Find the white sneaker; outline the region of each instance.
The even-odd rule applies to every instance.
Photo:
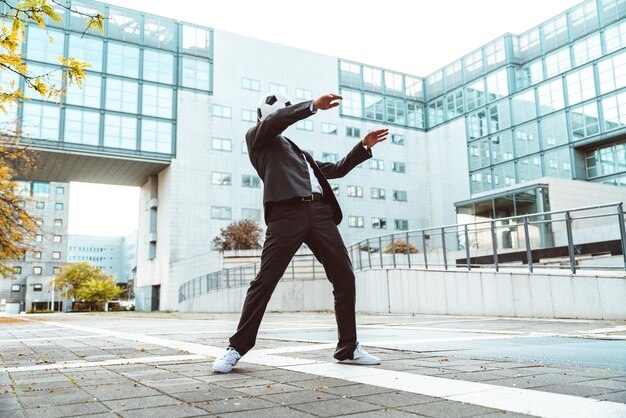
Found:
[[[376,365],[381,364],[381,360],[374,356],[367,353],[360,344],[357,344],[356,348],[353,354],[353,358],[351,359],[339,360],[340,363],[348,364],[369,365]]]
[[[223,355],[215,360],[213,363],[213,370],[217,372],[224,373],[229,373],[237,363],[242,356],[232,347],[228,347]]]

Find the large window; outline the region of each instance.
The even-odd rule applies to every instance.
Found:
[[[232,115],[232,110],[230,107],[213,104],[212,109],[212,115],[216,117],[225,118],[231,119]]]
[[[369,90],[373,91],[382,92],[382,70],[372,68],[365,66],[363,68],[363,87],[365,90]]]
[[[139,74],[139,49],[137,46],[125,44],[119,44],[115,42],[108,42],[107,73],[134,78],[138,78]]]
[[[532,180],[538,178],[542,176],[541,164],[541,160],[539,156],[532,156],[518,160],[517,164],[519,177],[519,182],[524,182]]]
[[[136,81],[124,79],[120,79],[113,77],[108,77],[106,83],[106,99],[105,106],[107,110],[111,110],[137,114],[138,109],[138,90],[139,86]]]
[[[177,28],[175,22],[167,18],[150,15],[144,15],[144,44],[149,46],[171,50],[175,50],[176,46],[175,42],[177,38],[176,34]]]
[[[379,188],[371,188],[371,199],[380,200],[384,200],[385,198],[385,189]]]
[[[489,142],[487,138],[481,140],[473,142],[468,145],[469,149],[469,166],[470,170],[480,169],[489,165],[490,163],[490,159]]]
[[[492,163],[495,164],[501,162],[512,160],[514,156],[513,149],[513,142],[512,135],[510,131],[506,131],[501,133],[490,138],[491,144],[491,155]]]
[[[386,224],[386,218],[372,217],[371,220],[371,225],[372,229],[386,229],[387,225]]]
[[[600,93],[603,94],[613,91],[620,88],[626,87],[626,52],[624,52],[598,62],[598,75],[600,83]]]
[[[255,188],[260,188],[260,179],[258,176],[254,175],[242,175],[242,187]]]
[[[510,163],[506,164],[503,164],[493,167],[493,184],[494,188],[511,186],[516,183],[515,174],[515,168],[514,163]]]
[[[540,122],[541,133],[543,148],[546,149],[565,144],[568,142],[568,133],[565,112],[559,112],[543,118]]]
[[[168,84],[174,84],[174,55],[171,53],[154,50],[147,48],[144,49],[143,70],[143,76],[144,80]]]
[[[516,156],[522,156],[534,153],[540,150],[539,141],[537,123],[533,121],[524,125],[519,126],[515,128],[514,132]]]
[[[171,154],[173,150],[172,147],[172,125],[170,122],[153,120],[145,118],[142,120],[141,141],[141,150],[146,151]]]
[[[395,201],[406,202],[407,200],[407,193],[406,191],[398,190],[393,190],[393,200]]]
[[[362,186],[348,186],[347,191],[348,196],[351,197],[363,197],[363,190]]]
[[[54,104],[41,104],[33,102],[27,102],[23,104],[23,112],[22,127],[24,134],[34,139],[43,139],[55,141],[59,141],[59,129],[60,109],[58,105]]]
[[[493,101],[508,96],[509,92],[508,85],[507,69],[505,68],[489,75],[486,79],[488,96],[488,101]]]
[[[354,228],[363,228],[364,226],[364,217],[362,216],[348,216],[348,226]]]
[[[360,65],[342,61],[340,64],[340,71],[341,83],[343,86],[347,86],[357,88],[361,88],[361,67]],[[344,98],[345,101],[345,95]]]
[[[141,17],[140,13],[132,10],[120,8],[113,6],[109,6],[109,37],[128,42],[139,43],[141,34]],[[84,30],[84,26],[81,30]]]
[[[597,32],[596,34],[580,40],[573,44],[574,66],[578,66],[586,63],[599,57],[602,53],[600,40],[600,36]]]
[[[25,43],[27,50],[27,59],[54,64],[59,64],[58,57],[64,55],[64,36],[63,32],[48,28],[45,30],[33,25],[29,25],[27,37],[28,42]]]
[[[369,168],[373,170],[384,170],[384,160],[371,158],[369,161]]]
[[[110,114],[105,114],[104,141],[104,146],[126,149],[137,149],[137,118],[135,117]]]
[[[406,167],[405,163],[399,162],[392,162],[391,165],[391,170],[392,172],[401,173],[405,173],[406,171]]]
[[[573,72],[567,75],[566,79],[567,83],[568,101],[569,105],[573,105],[592,98],[596,96],[594,74],[592,66],[589,66]]]
[[[67,92],[65,97],[66,103],[80,106],[96,108],[100,108],[101,104],[101,84],[102,80],[101,76],[90,72],[80,88],[75,83],[67,87]]]
[[[588,104],[572,108],[570,112],[572,136],[574,140],[584,138],[599,133],[599,125],[597,104],[594,102]]]
[[[260,82],[259,80],[243,77],[242,80],[242,89],[247,90],[256,91],[256,92],[260,91]]]
[[[626,21],[623,21],[611,27],[605,29],[604,33],[605,41],[605,48],[607,54],[626,46]],[[621,2],[623,0],[615,0]]]
[[[514,124],[523,123],[536,117],[536,111],[535,92],[532,88],[524,92],[512,96],[511,103]]]
[[[570,154],[569,147],[562,147],[545,153],[544,158],[545,175],[551,177],[568,178],[572,178],[571,169]]]
[[[341,113],[347,116],[362,117],[362,108],[361,97],[362,97],[360,93],[352,90],[342,89],[342,95],[343,99],[341,102]]]
[[[103,68],[103,41],[99,38],[88,36],[89,35],[69,34],[69,53],[68,55],[80,61],[87,61],[91,66],[89,70],[101,72]],[[30,44],[31,40],[29,39],[28,43]],[[55,64],[59,62],[56,60]]]
[[[571,61],[570,57],[569,46],[562,49],[546,55],[545,60],[546,74],[546,78],[550,78],[556,75],[561,74],[571,68]]]
[[[480,79],[465,87],[466,106],[466,110],[470,111],[479,107],[483,106],[485,103],[485,94],[484,79]]]
[[[518,37],[519,45],[519,54],[522,61],[529,61],[537,57],[541,54],[541,46],[540,39],[539,28],[534,28],[521,35]]]
[[[579,37],[592,32],[598,28],[598,15],[596,5],[596,0],[589,0],[577,6],[570,11],[570,25],[572,38],[575,39]]]
[[[408,220],[402,219],[394,219],[394,226],[396,230],[408,230]]]
[[[434,101],[428,104],[428,126],[431,127],[441,124],[445,121],[444,110],[444,97]]]
[[[467,120],[468,126],[468,131],[469,139],[479,138],[488,134],[487,116],[485,109],[470,115]]]
[[[182,37],[182,44],[183,52],[189,54],[208,58],[210,56],[211,38],[211,32],[207,29],[185,24],[183,24]]]
[[[608,131],[626,126],[626,93],[620,93],[620,94],[608,97],[604,97],[602,100],[603,115],[604,121],[604,130]]]
[[[211,206],[211,218],[213,219],[217,219],[230,220],[232,217],[232,209],[229,207],[215,206]]]
[[[143,88],[142,113],[145,115],[171,119],[173,116],[173,90],[169,87],[165,87],[144,83]]]
[[[183,56],[182,61],[182,86],[206,91],[210,91],[210,63],[206,60]]]
[[[386,115],[387,122],[404,125],[405,123],[406,125],[405,105],[404,101],[396,99],[390,98],[385,98],[387,110]]]
[[[451,93],[446,96],[446,103],[447,113],[448,119],[452,119],[458,116],[463,115],[464,111],[463,95],[463,91],[464,90],[460,89]]]
[[[562,82],[561,77],[537,87],[537,92],[539,107],[539,114],[544,115],[564,108],[564,99]]]
[[[592,150],[586,152],[586,162],[587,178],[591,179],[599,177],[624,172],[626,172],[626,143],[620,143],[618,144],[612,144]]]
[[[543,32],[544,36],[543,41],[545,51],[550,51],[567,44],[568,42],[568,37],[567,18],[565,13],[554,18],[543,24]]]
[[[65,124],[64,141],[67,142],[94,145],[99,145],[100,125],[100,116],[99,112],[74,109],[68,108],[65,112]]]
[[[380,121],[384,120],[383,113],[384,115],[384,110],[383,97],[378,95],[368,94],[364,94],[365,114],[365,118]]]
[[[464,57],[465,75],[467,79],[472,79],[478,76],[483,74],[483,61],[482,52],[480,49]]]

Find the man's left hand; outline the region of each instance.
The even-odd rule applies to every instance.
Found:
[[[366,146],[370,149],[378,143],[386,140],[388,135],[389,131],[388,129],[378,129],[380,130],[375,130],[368,133],[362,140],[362,144]]]

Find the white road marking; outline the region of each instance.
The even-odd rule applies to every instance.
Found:
[[[611,417],[626,417],[626,404],[598,400],[526,389],[509,388],[496,385],[458,380],[387,370],[378,367],[356,366],[279,356],[254,351],[245,355],[245,362],[276,367],[283,369],[382,387],[435,397],[508,411],[552,418],[569,418],[594,416]],[[203,356],[215,356],[224,352],[222,348],[149,336],[61,323],[50,323],[50,325],[97,334],[105,334],[118,338],[179,349]],[[97,365],[96,361],[89,365]]]
[[[175,356],[158,356],[122,359],[113,359],[93,362],[85,361],[66,362],[31,366],[0,368],[0,373],[6,373],[32,371],[50,370],[57,369],[78,368],[104,366],[131,364],[168,362],[207,359],[207,356],[201,355],[177,355]]]
[[[23,342],[46,341],[66,340],[85,339],[91,339],[95,337],[102,337],[107,335],[105,334],[95,334],[97,335],[92,335],[66,336],[50,337],[28,338],[20,338],[9,340],[0,340],[0,344],[7,344],[16,343],[18,344]]]

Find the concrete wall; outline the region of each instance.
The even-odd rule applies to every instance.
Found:
[[[387,270],[357,271],[357,311],[372,313],[434,314],[546,318],[613,319],[626,319],[626,273],[615,273],[598,275],[591,272],[585,272],[574,275],[556,271],[528,273],[519,271],[501,272],[490,271],[414,270],[403,269]],[[326,280],[301,280],[297,281],[280,281],[267,310],[287,312],[333,310],[331,285]],[[186,301],[178,306],[180,312],[241,312],[247,287],[228,289],[203,295]]]

